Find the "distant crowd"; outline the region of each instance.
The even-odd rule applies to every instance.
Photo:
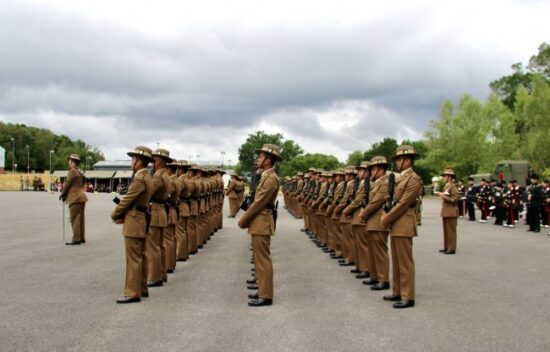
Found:
[[[546,178],[540,184],[538,175],[532,175],[529,184],[525,187],[520,186],[516,180],[506,181],[489,180],[483,179],[478,186],[474,185],[474,178],[469,178],[467,186],[458,180],[458,188],[460,199],[458,206],[460,217],[468,216],[470,221],[476,221],[475,206],[481,211],[481,217],[478,222],[487,223],[489,218],[495,218],[493,224],[513,228],[521,218],[529,227],[528,231],[539,233],[541,227],[550,228],[550,181]]]

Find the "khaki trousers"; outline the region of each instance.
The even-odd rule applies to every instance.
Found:
[[[177,225],[176,226],[176,232],[175,236],[176,244],[176,259],[187,259],[189,250],[187,225],[188,225],[188,217],[180,217]]]
[[[393,294],[400,295],[403,300],[415,300],[415,267],[412,250],[413,244],[412,237],[403,237],[391,236],[392,266],[392,276]]]
[[[370,267],[369,260],[370,262],[371,253],[368,242],[366,227],[361,225],[352,225],[352,230],[354,235],[356,255],[356,266],[360,271],[365,272],[370,272]]]
[[[187,226],[188,233],[187,237],[188,245],[188,253],[192,253],[196,252],[197,248],[197,230],[196,226],[197,216],[191,215],[188,219],[188,228]]]
[[[456,251],[457,243],[457,220],[456,216],[451,218],[442,218],[443,224],[444,241],[443,248],[449,251]]]
[[[175,237],[176,225],[170,224],[165,228],[163,232],[164,236],[163,237],[163,241],[165,249],[165,266],[166,270],[175,270],[176,264],[176,246]]]
[[[335,238],[336,246],[335,244],[336,255],[339,256],[344,256],[344,252],[345,250],[344,246],[342,224],[338,221],[340,220],[333,219],[333,224],[334,228]]]
[[[146,253],[148,269],[148,281],[159,281],[163,279],[165,275],[165,259],[163,255],[164,254],[163,233],[164,228],[160,227],[150,227],[149,232],[146,238]]]
[[[236,215],[238,208],[238,198],[229,198],[229,204],[230,216],[232,217],[236,216]]]
[[[124,295],[128,297],[141,297],[142,294],[148,293],[147,282],[147,258],[145,254],[145,247],[146,239],[144,238],[124,237],[126,257],[126,274]]]
[[[72,242],[80,242],[85,240],[85,203],[75,203],[69,206],[71,226],[72,225],[73,235]]]
[[[389,259],[387,242],[388,238],[388,232],[382,231],[367,231],[367,241],[369,248],[369,271],[371,277],[381,282],[389,282]]]
[[[355,246],[353,238],[352,229],[352,225],[348,223],[340,223],[342,231],[342,235],[343,247],[344,256],[348,262],[352,262],[355,263]]]
[[[270,241],[271,237],[267,235],[252,235],[252,243],[255,267],[255,275],[257,279],[258,287],[258,297],[266,299],[272,299],[274,290],[273,283],[273,269],[270,251]]]

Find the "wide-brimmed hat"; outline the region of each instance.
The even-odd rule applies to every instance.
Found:
[[[298,172],[296,175],[296,176],[301,177],[305,176],[304,175],[303,172]]]
[[[345,169],[344,174],[357,174],[357,171],[354,166],[346,166]]]
[[[362,161],[359,166],[358,168],[361,169],[368,169],[368,168],[370,164],[370,162],[368,161]]]
[[[178,168],[190,167],[190,165],[187,160],[174,160],[166,165],[170,166],[174,166]]]
[[[280,149],[279,151],[279,146],[272,144],[264,144],[261,149],[256,150],[255,152],[258,153],[262,152],[270,155],[276,158],[276,160],[281,160]]]
[[[136,156],[140,156],[145,158],[149,160],[152,160],[152,151],[150,148],[143,146],[136,146],[133,151],[127,153],[127,155],[131,157]]]
[[[375,166],[385,166],[389,165],[388,161],[387,161],[386,157],[382,156],[376,156],[372,158],[371,158],[369,166],[369,168],[371,168]]]
[[[176,160],[172,158],[171,159],[169,151],[165,149],[156,149],[152,154],[153,157],[160,157],[167,161],[168,163],[172,163]]]
[[[314,172],[317,170],[313,167],[310,167],[308,170],[308,172]]]
[[[395,155],[391,159],[395,159],[402,156],[411,156],[414,158],[418,157],[419,155],[415,150],[413,146],[409,145],[403,145],[396,148],[396,150]]]
[[[74,160],[80,162],[81,160],[79,155],[77,154],[72,154],[67,157],[67,160]]]
[[[440,175],[443,176],[448,175],[452,177],[452,178],[456,178],[457,177],[455,173],[454,174],[454,170],[450,167],[446,167],[442,174]]]

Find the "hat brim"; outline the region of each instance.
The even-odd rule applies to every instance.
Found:
[[[134,152],[128,152],[127,155],[131,157],[135,157],[134,156],[138,157],[142,157],[148,159],[150,161],[154,160],[151,158],[153,157],[147,156],[147,155]]]
[[[384,166],[388,167],[389,165],[389,163],[374,163],[376,164],[371,164],[367,166],[367,169],[370,169],[377,166]]]
[[[404,154],[396,155],[392,156],[392,160],[395,160],[400,157],[407,157],[411,156],[411,157],[415,158],[419,157],[419,154],[415,153],[406,153],[408,154]]]
[[[159,154],[152,154],[152,158],[154,159],[155,157],[159,157],[170,163],[171,163],[175,160],[174,159],[168,156],[163,155]]]
[[[439,176],[450,176],[454,178],[456,178],[456,174],[444,173]]]
[[[82,159],[71,157],[67,157],[67,160],[72,160],[80,162],[81,160]]]
[[[258,149],[259,150],[255,150],[255,152],[256,154],[263,153],[267,154],[277,159],[277,160],[281,160],[282,159],[281,156],[267,151],[266,150]]]

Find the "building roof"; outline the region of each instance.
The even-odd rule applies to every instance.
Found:
[[[115,171],[101,170],[92,170],[90,171],[86,171],[84,174],[85,177],[89,179],[111,179],[115,173]]]
[[[116,171],[114,178],[132,178],[133,174],[133,171],[129,171],[125,170],[126,171]]]
[[[56,170],[52,173],[52,177],[61,177],[63,178],[67,177],[68,171],[69,170]]]
[[[93,165],[94,169],[115,168],[127,169],[131,169],[131,160],[116,160],[114,161],[100,161],[96,163]]]

